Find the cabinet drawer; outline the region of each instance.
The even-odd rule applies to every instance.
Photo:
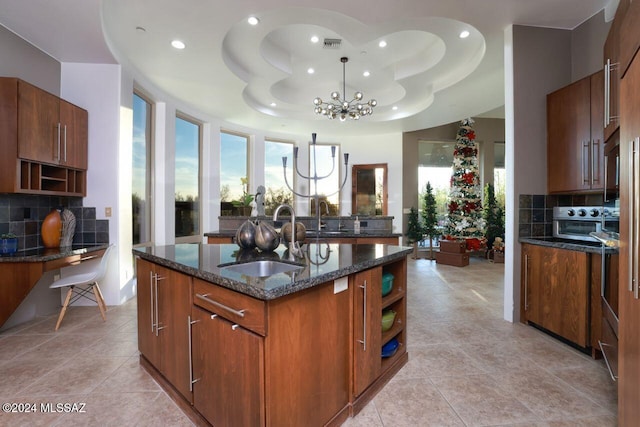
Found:
[[[195,279],[193,289],[193,303],[211,312],[227,319],[263,336],[266,336],[266,306],[265,302],[199,279]]]

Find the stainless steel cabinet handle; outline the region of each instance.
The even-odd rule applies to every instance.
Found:
[[[525,253],[524,264],[525,273],[524,276],[524,306],[526,312],[528,309],[528,277],[529,273],[528,269],[529,265],[529,255]]]
[[[67,161],[67,127],[65,124],[64,129],[64,163],[68,162]]]
[[[213,305],[219,308],[227,311],[233,314],[242,318],[244,317],[245,313],[246,310],[242,309],[243,310],[237,310],[227,306],[223,304],[213,300],[207,297],[207,295],[196,294],[196,297]]]
[[[151,331],[153,334],[155,325],[154,319],[155,321],[154,313],[155,309],[154,290],[154,275],[152,271],[150,271],[150,299],[151,297],[150,303],[151,325]]]
[[[363,339],[358,341],[360,342],[359,343],[363,344],[363,351],[366,351],[366,342],[367,332],[366,334],[367,326],[367,315],[366,317],[367,309],[367,282],[365,279],[363,285],[359,287],[364,290],[363,291]]]
[[[604,347],[610,347],[610,345],[608,344],[603,343],[599,340],[598,339],[598,344],[603,355],[603,356],[606,366],[613,381],[617,381],[618,377],[615,375],[609,362],[608,358],[604,349]]]
[[[588,184],[590,181],[589,171],[590,167],[590,158],[589,160],[590,152],[590,141],[582,141],[581,162],[582,180],[583,184]],[[584,155],[586,151],[586,156]]]
[[[592,148],[591,152],[592,156],[591,175],[591,184],[600,183],[600,177],[599,179],[600,172],[599,168],[600,148],[600,140],[592,141]]]
[[[194,380],[193,375],[192,352],[192,325],[199,322],[199,320],[192,321],[190,314],[188,317],[188,350],[189,372],[189,389],[192,393],[193,389],[193,384],[199,380],[199,378]]]
[[[603,199],[605,203],[609,201],[607,194],[608,176],[608,157],[606,154],[604,157],[604,171],[603,175],[604,177],[603,182],[604,192]],[[602,218],[603,222],[603,227],[604,225],[604,215]]]
[[[160,280],[164,280],[164,277],[162,277],[158,274],[155,274],[154,287],[155,285],[155,333],[157,337],[158,335],[160,330],[165,328],[165,326],[160,327],[159,320],[159,315],[158,294],[158,281]]]
[[[638,258],[639,254],[640,236],[640,226],[638,222],[638,216],[640,213],[640,200],[637,199],[640,195],[640,137],[636,137],[633,142],[633,168],[629,171],[633,181],[631,188],[631,202],[633,206],[630,210],[630,215],[633,226],[630,230],[631,242],[630,264],[632,265],[632,274],[631,278],[634,296],[635,299],[639,299],[640,295],[639,272]]]
[[[609,117],[610,113],[609,109],[610,99],[610,59],[607,60],[604,66],[604,126],[605,128],[609,125],[610,121]]]
[[[57,157],[56,161],[59,162],[61,161],[61,125],[59,122],[57,125]]]
[[[628,282],[628,289],[631,293],[634,291],[634,273],[635,269],[634,252],[635,252],[634,247],[636,245],[635,238],[635,217],[639,212],[634,211],[635,205],[634,199],[637,197],[635,186],[635,175],[637,172],[635,169],[635,139],[629,142],[629,172],[628,177],[629,199],[629,250],[628,273],[629,277]]]
[[[231,328],[234,331],[238,329],[239,327],[239,325],[237,324],[233,324]]]

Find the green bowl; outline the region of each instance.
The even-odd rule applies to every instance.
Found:
[[[382,295],[383,297],[387,295],[392,291],[394,278],[393,274],[389,273],[384,273],[382,276]]]
[[[393,310],[385,310],[382,314],[382,332],[386,332],[386,331],[390,330],[394,323],[396,312]]]

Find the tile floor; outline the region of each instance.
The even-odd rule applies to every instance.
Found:
[[[596,361],[527,326],[502,321],[502,289],[503,265],[473,258],[470,266],[461,268],[439,265],[427,260],[408,260],[409,308],[408,328],[410,361],[359,415],[345,423],[346,427],[412,426],[616,426],[616,401],[615,390],[602,361]],[[121,306],[109,308],[107,323],[102,322],[96,307],[71,307],[59,331],[54,334],[55,316],[39,319],[0,334],[0,402],[28,403],[40,411],[40,403],[69,404],[67,408],[84,412],[0,413],[0,426],[146,426],[173,426],[192,425],[187,418],[138,364],[135,300]]]

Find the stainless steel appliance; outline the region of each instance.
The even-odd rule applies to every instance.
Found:
[[[563,207],[553,207],[553,237],[573,240],[593,242],[597,242],[599,240],[589,234],[602,231],[603,217],[611,213],[607,210],[606,212],[602,206],[582,206],[578,207],[567,206]]]

